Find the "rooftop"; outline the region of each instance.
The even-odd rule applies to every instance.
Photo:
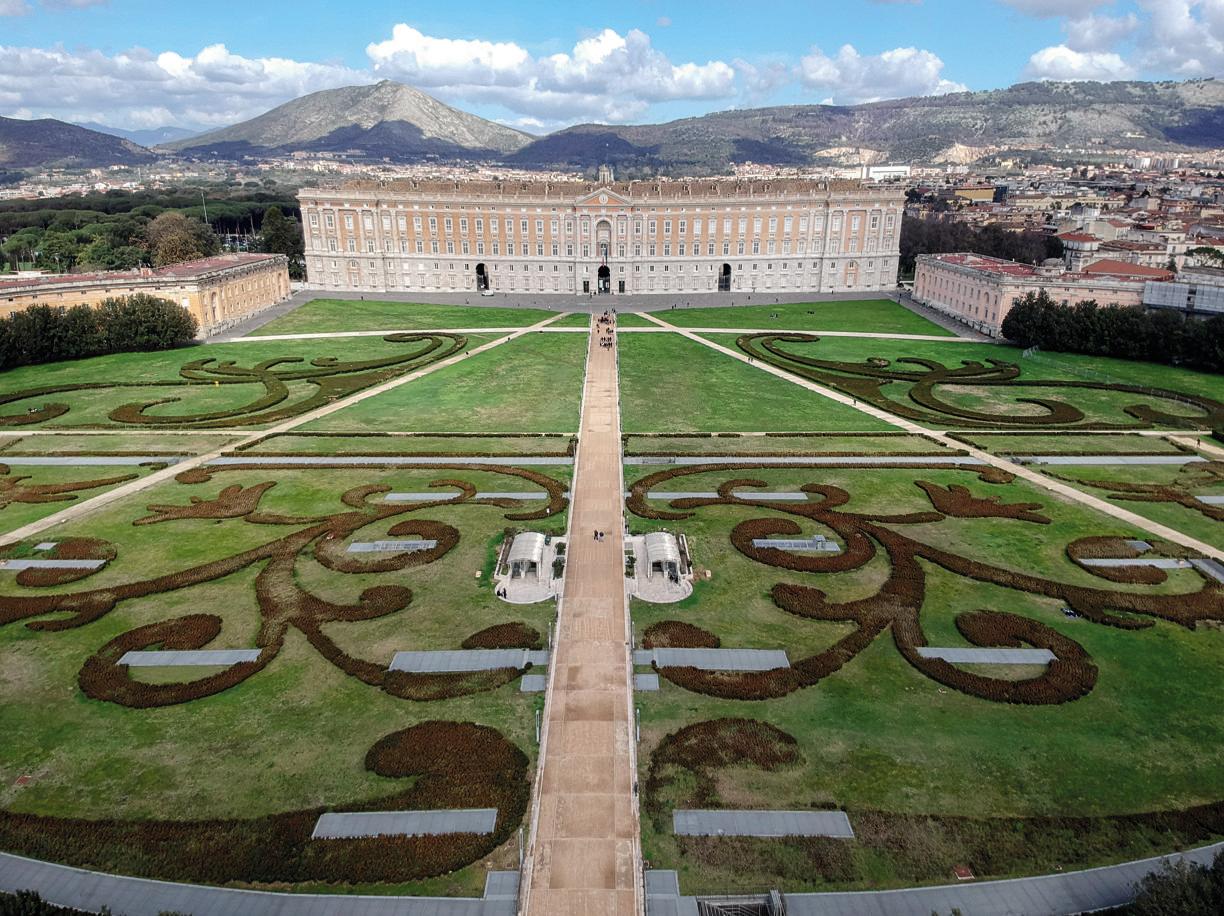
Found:
[[[265,261],[280,260],[283,255],[256,253],[230,253],[155,269],[145,268],[133,270],[67,274],[46,274],[10,279],[0,279],[0,291],[51,286],[93,283],[111,283],[117,285],[142,281],[147,282],[161,280],[191,280],[222,270],[247,266]]]

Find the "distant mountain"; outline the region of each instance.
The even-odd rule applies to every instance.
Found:
[[[53,119],[23,120],[0,117],[0,167],[15,168],[71,167],[88,168],[116,165],[133,165],[155,160],[155,154],[131,141]]]
[[[201,131],[172,126],[165,126],[157,128],[132,130],[112,127],[92,122],[81,122],[77,125],[91,130],[125,139],[144,147],[152,147],[190,138],[198,135]]]
[[[322,91],[299,98],[244,123],[165,145],[170,149],[186,154],[224,158],[291,152],[339,152],[358,149],[364,157],[411,161],[426,157],[479,160],[502,157],[527,145],[534,138],[521,132],[450,107],[414,88],[388,80],[376,84]]]
[[[903,99],[853,106],[793,106],[728,111],[656,125],[627,126],[579,125],[536,140],[509,158],[521,166],[588,169],[605,162],[622,168],[693,174],[725,171],[730,164],[748,160],[779,165],[890,162],[970,161],[988,154],[1048,146],[1151,149],[1224,147],[1224,83],[1210,79],[1185,82],[1027,83],[1000,90]]]

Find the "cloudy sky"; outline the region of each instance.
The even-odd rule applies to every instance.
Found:
[[[1224,0],[768,0],[623,0],[614,4],[577,4],[569,0],[455,0],[445,3],[369,0],[354,4],[308,0],[0,0],[0,116],[51,117],[131,128],[173,125],[202,128],[233,124],[306,92],[390,78],[415,85],[451,104],[537,133],[585,120],[633,124],[763,104],[852,103],[905,96],[1001,87],[1029,79],[1181,79],[1224,75]]]

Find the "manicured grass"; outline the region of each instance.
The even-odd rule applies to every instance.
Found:
[[[1162,436],[1099,434],[998,435],[971,433],[963,433],[958,437],[997,455],[1117,454],[1133,453],[1154,454],[1177,454],[1182,451]]]
[[[1224,401],[1224,376],[1153,364],[1070,354],[1039,353],[1026,359],[1018,348],[989,344],[958,344],[921,341],[898,341],[827,337],[813,343],[787,342],[782,346],[787,352],[813,359],[860,364],[873,357],[889,360],[899,371],[913,371],[921,367],[897,361],[909,358],[932,360],[954,368],[972,360],[987,364],[991,359],[1016,364],[1021,370],[1020,380],[1071,381],[1118,385],[1147,386]],[[939,385],[936,390],[939,397],[954,406],[992,413],[1003,426],[1013,415],[1043,415],[1042,407],[1021,402],[1020,398],[1045,398],[1068,403],[1085,412],[1085,422],[1105,423],[1117,428],[1143,428],[1144,424],[1123,411],[1126,406],[1146,404],[1185,418],[1188,425],[1202,422],[1203,414],[1198,408],[1145,395],[1090,388]],[[908,383],[897,381],[883,386],[884,396],[913,407],[907,396]],[[708,339],[735,349],[737,335],[709,334]],[[950,415],[939,423],[944,429],[973,424]]]
[[[222,447],[236,439],[233,435],[176,434],[136,431],[126,431],[122,433],[30,435],[16,437],[0,446],[0,462],[4,455],[98,454],[119,453],[146,455],[168,453],[186,455],[202,454]]]
[[[622,428],[627,432],[789,431],[875,431],[895,428],[878,420],[680,336],[677,334],[624,334],[619,341],[622,408]]]
[[[108,415],[118,406],[170,400],[146,410],[148,416],[170,417],[236,410],[251,405],[258,411],[258,403],[268,395],[264,384],[256,377],[244,384],[213,384],[231,376],[209,373],[209,369],[225,368],[226,362],[247,370],[273,361],[272,371],[283,372],[309,368],[316,361],[333,359],[342,364],[366,364],[418,353],[426,346],[421,342],[390,342],[378,337],[204,345],[163,352],[121,354],[33,367],[24,367],[0,373],[0,396],[60,386],[98,385],[102,388],[36,394],[0,407],[0,415],[16,415],[51,404],[67,404],[68,412],[37,425],[38,430],[80,427],[97,427],[149,429],[146,425],[116,423]],[[277,408],[305,400],[318,393],[319,387],[308,381],[287,381],[288,397]],[[206,360],[201,381],[188,385],[180,373],[188,364]],[[466,335],[470,347],[490,339],[479,335]],[[404,373],[423,364],[419,361],[403,364]]]
[[[636,312],[618,312],[617,316],[617,324],[618,328],[657,328],[658,325],[641,314]],[[662,317],[666,317],[666,313],[661,313]]]
[[[1099,815],[1167,809],[1218,800],[1224,790],[1224,772],[1212,764],[1214,749],[1224,737],[1224,713],[1214,693],[1224,631],[1158,622],[1151,630],[1128,631],[1062,616],[1061,602],[963,578],[924,563],[927,585],[922,621],[930,645],[966,645],[953,626],[954,615],[982,608],[1029,616],[1080,642],[1100,669],[1098,684],[1086,698],[1056,706],[1011,706],[970,697],[929,680],[902,659],[887,632],[839,672],[790,696],[762,702],[724,701],[683,690],[665,681],[658,694],[642,694],[641,779],[661,737],[686,725],[725,716],[759,718],[797,737],[803,764],[772,775],[738,767],[718,780],[719,800],[730,807],[795,808],[836,804],[856,813],[873,811],[982,817]],[[1122,590],[1193,591],[1202,585],[1195,572],[1174,571],[1164,586],[1114,586],[1072,565],[1063,552],[1068,540],[1095,534],[1141,535],[1138,531],[1026,484],[988,485],[965,471],[845,470],[815,468],[808,472],[762,469],[692,476],[665,482],[666,489],[706,490],[733,476],[752,476],[781,491],[810,482],[842,487],[852,495],[845,511],[897,513],[931,509],[915,480],[964,485],[975,495],[1041,504],[1054,523],[1041,525],[1006,519],[954,519],[920,525],[892,525],[896,531],[973,559],[1062,581]],[[881,555],[856,572],[806,575],[751,562],[729,543],[730,528],[748,518],[787,517],[765,508],[708,507],[685,521],[655,522],[629,516],[633,532],[669,527],[687,535],[696,565],[714,571],[681,606],[633,605],[635,633],[660,620],[683,620],[718,634],[724,647],[785,648],[792,661],[823,649],[850,631],[846,624],[806,621],[776,609],[767,591],[777,581],[814,585],[839,602],[870,596],[883,584],[889,565]],[[681,855],[675,838],[643,816],[644,853],[654,867],[679,868],[685,893],[782,886],[789,890],[907,883],[890,851],[855,845],[847,875],[821,869],[820,860],[777,841],[761,841],[756,855]],[[1102,837],[1102,844],[1031,850],[1004,872],[1043,871],[1162,851],[1156,840],[1120,833]],[[909,857],[933,863],[965,861],[963,853],[931,829],[913,843],[930,843],[929,857],[905,845]],[[919,880],[948,881],[943,869],[919,875]],[[833,532],[803,523],[804,534]],[[625,468],[630,480],[652,469]]]
[[[500,433],[553,432],[573,434],[578,428],[588,335],[532,333],[482,353],[303,427],[303,431],[356,432],[413,431]]]
[[[904,435],[815,435],[809,436],[765,435],[738,435],[723,433],[710,436],[671,437],[663,436],[628,436],[624,450],[625,455],[645,454],[712,455],[793,454],[797,456],[833,453],[849,454],[908,453],[949,453],[944,447],[925,437]]]
[[[1175,502],[1142,501],[1123,498],[1124,493],[1102,486],[1092,486],[1091,482],[1117,481],[1126,484],[1173,486],[1194,496],[1224,496],[1224,476],[1205,471],[1202,465],[1181,467],[1159,466],[1064,466],[1045,468],[1045,472],[1097,497],[1224,550],[1224,521],[1214,519],[1196,508],[1192,509]]]
[[[253,332],[250,336],[311,333],[327,333],[364,330],[381,330],[510,327],[527,326],[554,316],[557,312],[543,309],[436,305],[368,300],[362,301],[315,299]]]
[[[591,315],[587,313],[572,313],[548,326],[551,328],[589,328],[591,321]]]
[[[153,467],[10,467],[7,474],[0,476],[0,531],[7,532],[69,508],[124,483],[120,478],[131,476],[141,477],[151,473]],[[99,482],[113,479],[112,483],[66,491],[53,502],[32,502],[8,501],[16,496],[5,488],[12,484],[20,489],[42,486],[66,486]]]
[[[496,437],[396,434],[375,434],[361,435],[290,433],[267,438],[239,454],[267,454],[372,455],[396,455],[416,453],[439,455],[531,455],[565,453],[569,447],[571,439],[565,435],[510,436]]]
[[[837,301],[795,304],[755,305],[729,307],[681,308],[657,312],[658,317],[672,324],[689,328],[740,328],[820,331],[844,331],[928,335],[954,337],[954,333],[890,300],[875,300]]]
[[[77,686],[77,670],[102,644],[138,626],[202,611],[223,617],[223,629],[213,647],[252,646],[261,621],[253,594],[259,564],[205,584],[124,602],[94,623],[60,632],[38,633],[16,623],[0,628],[0,733],[0,805],[14,811],[89,818],[169,818],[246,817],[318,805],[347,805],[390,794],[396,785],[364,769],[365,750],[387,733],[432,719],[471,721],[494,727],[534,758],[533,697],[519,693],[517,681],[490,692],[425,703],[397,699],[340,672],[293,630],[270,667],[216,696],[149,711],[85,699]],[[228,471],[200,484],[167,483],[47,534],[49,541],[68,536],[100,537],[117,545],[119,556],[107,568],[82,582],[37,591],[70,593],[140,580],[229,556],[292,533],[292,526],[231,520],[189,519],[138,527],[132,524],[152,504],[187,505],[191,496],[212,499],[225,487],[277,481],[259,505],[264,512],[307,518],[352,511],[340,498],[355,486],[380,485],[395,491],[421,491],[437,477],[458,477],[481,489],[534,489],[518,477],[463,470],[307,470]],[[328,624],[326,633],[352,655],[382,665],[401,649],[457,648],[465,637],[492,624],[518,620],[545,633],[554,605],[510,606],[496,599],[486,576],[474,576],[490,567],[510,509],[487,506],[433,507],[406,517],[430,518],[459,528],[460,542],[448,555],[431,564],[388,574],[341,574],[327,570],[306,551],[296,561],[295,583],[324,600],[351,605],[369,588],[395,585],[413,589],[410,607],[382,619]],[[455,875],[401,888],[406,893],[480,894],[485,870],[479,862]],[[353,540],[386,538],[390,521],[361,530]],[[559,534],[565,527],[565,513],[530,527]],[[0,594],[28,593],[9,579],[0,582]],[[19,774],[33,775],[33,783],[19,790],[12,785]],[[492,857],[503,868],[513,856],[499,852]]]

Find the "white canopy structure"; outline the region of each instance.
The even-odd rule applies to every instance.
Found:
[[[512,579],[521,578],[532,572],[539,578],[541,570],[545,548],[545,535],[535,532],[527,532],[516,535],[510,547],[509,558],[510,574]]]
[[[647,560],[647,578],[653,578],[656,569],[662,574],[671,578],[679,577],[681,570],[681,558],[679,546],[675,536],[666,532],[652,532],[645,536],[645,549]]]

